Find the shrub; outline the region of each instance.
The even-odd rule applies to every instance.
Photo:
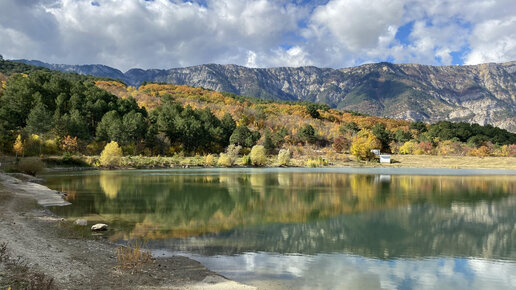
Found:
[[[136,242],[130,242],[125,246],[119,246],[117,249],[117,261],[120,268],[126,269],[141,268],[144,263],[148,263],[152,261],[152,256],[150,252],[142,249],[143,245],[143,242],[134,241]]]
[[[328,164],[328,162],[324,159],[320,157],[316,158],[318,159],[308,159],[305,164],[307,166],[305,167],[310,167],[314,168],[323,166],[327,166]]]
[[[234,164],[231,162],[231,158],[225,153],[221,153],[219,158],[218,161],[218,166],[229,167],[230,167]]]
[[[252,161],[250,155],[244,155],[241,159],[242,166],[243,165],[251,165],[252,163]]]
[[[254,146],[253,146],[251,151],[250,156],[252,164],[258,166],[264,166],[267,160],[266,153],[264,146],[260,145],[256,145]]]
[[[210,155],[205,156],[204,160],[204,164],[207,166],[212,166],[214,165],[215,157],[213,154],[208,154]]]
[[[117,142],[113,141],[109,143],[105,146],[105,147],[101,154],[99,161],[102,166],[113,167],[113,166],[117,166],[121,165],[122,151]]]
[[[345,151],[349,150],[350,144],[349,140],[345,137],[343,136],[339,136],[334,140],[333,144],[333,148],[334,148],[336,152],[341,153],[344,151]]]
[[[17,170],[23,173],[35,176],[37,174],[43,171],[45,167],[44,163],[39,159],[41,158],[31,157],[27,157],[29,158],[25,158],[21,159],[17,166]]]
[[[402,154],[414,154],[415,152],[418,148],[418,143],[412,140],[413,141],[408,141],[403,144],[399,149],[399,153]]]
[[[281,149],[278,154],[278,162],[280,166],[289,166],[290,164],[290,150],[288,149]]]
[[[78,144],[77,137],[66,136],[62,141],[61,144],[61,148],[66,152],[73,153],[77,151],[78,151]]]
[[[86,151],[88,155],[96,155],[100,154],[103,149],[104,148],[106,143],[102,141],[94,141],[86,146]]]

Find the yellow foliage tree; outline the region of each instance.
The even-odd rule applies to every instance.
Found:
[[[381,143],[373,134],[371,130],[367,129],[362,129],[352,140],[351,150],[350,148],[351,153],[361,160],[371,160],[374,158],[374,154],[370,151],[373,149],[377,149],[381,148]]]
[[[418,143],[412,140],[406,142],[400,147],[399,152],[401,154],[414,154],[415,152],[419,147],[418,148]]]
[[[18,135],[13,146],[13,150],[16,154],[16,157],[18,157],[18,155],[22,155],[24,147],[23,144],[21,137],[21,135]]]
[[[117,142],[113,141],[106,145],[100,156],[100,157],[99,161],[102,166],[106,166],[110,167],[115,166],[119,166],[121,163],[122,154],[122,150],[119,146]]]
[[[264,166],[267,160],[266,155],[266,151],[263,145],[256,145],[254,147],[253,145],[251,152],[250,151],[250,156],[252,164],[258,166]]]

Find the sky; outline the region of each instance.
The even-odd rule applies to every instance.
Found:
[[[51,63],[74,64],[105,64],[125,71],[131,68],[171,68],[211,63],[244,65],[250,67],[307,66],[342,68],[373,62],[414,63],[440,65],[474,64],[516,60],[516,0],[207,0],[0,0],[0,53],[6,59],[35,59]]]

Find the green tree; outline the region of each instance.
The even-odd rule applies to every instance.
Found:
[[[96,136],[98,140],[107,141],[112,141],[121,142],[123,134],[122,121],[117,111],[113,111],[107,112],[102,118],[96,129]]]
[[[266,130],[264,140],[264,147],[267,153],[267,154],[271,154],[276,148],[276,147],[272,139],[271,134],[269,130]]]
[[[238,126],[234,131],[230,138],[230,143],[233,144],[239,145],[245,147],[250,147],[254,146],[259,139],[260,137],[260,133],[256,131],[253,132],[250,130],[245,126]]]
[[[42,102],[41,98],[41,94],[36,93],[34,97],[35,101],[35,104],[31,110],[27,118],[26,125],[27,123],[26,130],[31,133],[39,135],[46,133],[53,127],[52,116],[51,112],[47,109],[46,105]]]
[[[318,106],[315,104],[311,103],[306,106],[307,111],[311,117],[315,119],[319,119],[320,117],[320,113],[318,111]]]
[[[147,123],[142,113],[133,110],[122,117],[122,123],[123,129],[122,136],[125,143],[137,142],[144,139],[147,129]],[[100,128],[100,123],[99,126]]]
[[[391,137],[389,133],[386,129],[386,125],[382,123],[378,123],[373,126],[372,131],[373,135],[381,142],[381,149],[385,150],[389,150],[389,144],[391,141]]]
[[[225,113],[221,121],[221,126],[223,131],[222,136],[222,140],[221,144],[224,148],[225,147],[230,144],[230,138],[236,128],[236,123],[232,117],[229,113]]]
[[[315,130],[311,125],[307,124],[299,130],[298,134],[298,138],[305,143],[315,143],[315,142],[317,139],[315,134]]]

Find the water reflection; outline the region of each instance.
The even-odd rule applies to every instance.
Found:
[[[203,256],[189,255],[213,270],[233,279],[264,289],[514,289],[516,285],[516,264],[502,261],[492,261],[481,259],[450,258],[442,257],[427,259],[408,259],[380,260],[345,254],[320,254],[311,256],[299,255],[279,255],[262,253],[247,253],[236,256]]]
[[[484,257],[514,257],[516,231],[514,226],[516,203],[515,199],[516,183],[513,176],[425,176],[346,174],[308,171],[302,172],[275,172],[193,171],[107,171],[80,173],[69,176],[48,176],[48,186],[70,193],[71,206],[54,208],[57,213],[71,219],[82,218],[109,223],[116,231],[111,240],[139,239],[156,240],[156,245],[208,255],[241,253],[247,251],[264,251],[282,253],[317,253],[344,252],[382,258],[412,256],[454,255]]]

